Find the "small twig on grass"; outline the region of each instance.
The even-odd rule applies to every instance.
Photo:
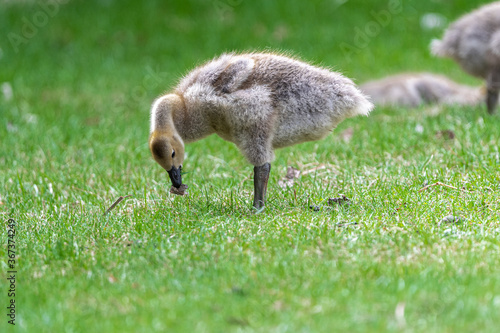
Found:
[[[124,196],[120,196],[109,208],[105,211],[104,215],[106,215],[118,205],[118,203],[119,203],[126,198],[131,197],[131,195],[128,195]]]
[[[336,226],[339,227],[344,227],[352,225],[359,225],[359,223],[357,222],[344,222],[342,223],[337,223]]]
[[[470,192],[464,189],[460,189],[456,187],[442,183],[443,182],[435,182],[437,183],[427,185],[417,191],[420,192],[421,192],[431,187],[436,186],[441,186],[456,190],[467,192]]]
[[[328,167],[324,164],[320,164],[320,165],[309,170],[304,171],[300,174],[305,175],[306,175],[310,173],[312,173],[316,171],[325,169]]]

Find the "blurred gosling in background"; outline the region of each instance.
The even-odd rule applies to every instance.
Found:
[[[487,109],[490,114],[494,113],[498,104],[498,100],[500,88],[500,2],[496,2],[486,5],[460,18],[449,26],[441,40],[434,40],[431,45],[432,54],[442,57],[449,57],[456,61],[466,72],[472,75],[486,80],[486,86],[487,90],[486,101]]]
[[[360,85],[360,89],[371,98],[372,102],[378,106],[388,106],[412,108],[427,104],[450,105],[466,105],[470,106],[479,105],[484,100],[484,94],[483,89],[459,84],[442,75],[433,74],[425,73],[404,73],[386,77],[378,80],[370,81]]]

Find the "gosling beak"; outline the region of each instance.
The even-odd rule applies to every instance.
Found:
[[[181,168],[176,168],[173,166],[172,166],[171,170],[168,171],[172,184],[174,187],[178,188],[182,185],[181,172]]]

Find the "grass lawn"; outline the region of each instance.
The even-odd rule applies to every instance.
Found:
[[[200,63],[228,50],[284,50],[312,63],[333,68],[359,82],[403,71],[430,71],[445,74],[462,83],[482,84],[462,72],[453,61],[433,58],[428,51],[431,39],[441,37],[444,26],[426,29],[420,24],[427,13],[442,13],[445,24],[479,5],[480,1],[348,1],[184,0],[162,1],[64,0],[58,5],[44,6],[46,1],[0,1],[0,136],[1,294],[2,317],[0,331],[47,332],[497,332],[500,325],[500,112],[490,117],[483,108],[376,109],[370,117],[345,120],[327,139],[279,150],[272,165],[266,213],[252,214],[253,169],[233,145],[214,136],[187,146],[183,181],[190,186],[188,197],[171,196],[168,175],[153,160],[148,149],[149,108],[154,98],[176,84],[178,78]],[[8,297],[8,218],[16,220],[16,297]],[[282,189],[277,182],[285,176],[288,165],[305,172],[291,188]],[[16,305],[16,327],[9,326],[6,307],[13,298]],[[345,194],[352,204],[328,206],[328,199]],[[102,214],[120,196],[130,195],[106,216]],[[439,182],[452,187],[435,185],[421,191],[424,185]],[[457,220],[441,221],[452,214]],[[350,141],[343,134],[352,130]]]

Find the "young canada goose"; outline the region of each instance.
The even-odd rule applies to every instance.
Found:
[[[254,165],[254,208],[264,207],[268,179],[275,149],[326,137],[343,119],[358,115],[368,115],[373,106],[348,78],[325,69],[317,68],[303,62],[280,55],[263,53],[225,54],[191,71],[171,93],[156,99],[152,107],[149,146],[154,158],[169,174],[173,186],[178,188],[182,185],[181,170],[184,158],[184,144],[199,140],[214,133],[235,144],[250,163]]]
[[[460,64],[463,69],[470,74],[486,80],[487,90],[486,102],[489,113],[494,113],[497,105],[500,87],[500,2],[496,2],[484,6],[462,17],[453,23],[445,33],[442,40],[434,40],[431,45],[432,52],[437,56],[450,57]]]
[[[360,90],[371,98],[372,102],[377,105],[407,107],[416,107],[425,104],[466,105],[477,105],[482,102],[484,95],[481,88],[468,86],[459,84],[444,76],[425,72],[423,73],[404,73],[386,77],[378,80],[370,81],[360,85]]]

